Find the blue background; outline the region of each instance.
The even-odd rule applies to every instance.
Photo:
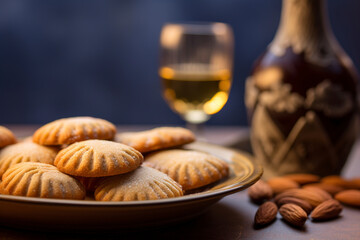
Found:
[[[254,61],[265,49],[274,36],[279,22],[281,7],[281,0],[126,0],[122,1],[106,0],[101,1],[51,0],[46,1],[12,0],[0,0],[0,124],[17,123],[34,123],[41,124],[63,117],[86,115],[104,118],[118,124],[184,124],[180,117],[172,112],[161,97],[160,85],[157,73],[158,64],[159,36],[162,25],[166,22],[183,21],[216,21],[228,23],[233,27],[235,38],[235,62],[233,84],[229,100],[223,109],[211,118],[208,124],[219,125],[246,125],[247,121],[243,99],[244,83]],[[328,0],[328,10],[333,30],[340,43],[359,69],[360,61],[360,0]]]

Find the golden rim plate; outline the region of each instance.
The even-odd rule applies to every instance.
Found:
[[[212,144],[201,142],[197,142],[184,146],[184,148],[207,152],[216,156],[228,162],[230,167],[230,174],[228,178],[202,189],[202,191],[185,195],[181,197],[157,200],[120,202],[102,202],[91,200],[72,200],[35,198],[5,195],[0,195],[0,224],[8,226],[26,228],[40,228],[57,229],[61,228],[74,229],[98,229],[121,228],[136,228],[157,225],[161,225],[184,220],[197,216],[205,211],[211,206],[222,198],[228,195],[242,190],[248,187],[257,181],[261,176],[263,171],[261,166],[254,162],[252,156],[244,152],[238,151]]]

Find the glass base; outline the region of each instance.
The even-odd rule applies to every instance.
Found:
[[[203,123],[210,119],[210,116],[205,113],[204,111],[200,110],[190,110],[192,111],[188,111],[185,115],[184,113],[183,117],[186,121],[194,124],[198,124]]]

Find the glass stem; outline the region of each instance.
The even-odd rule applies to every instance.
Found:
[[[204,123],[198,123],[186,122],[186,127],[190,130],[195,134],[198,141],[206,141],[206,139],[204,133]]]

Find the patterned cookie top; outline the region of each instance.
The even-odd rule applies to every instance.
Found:
[[[181,186],[164,173],[148,167],[141,166],[134,171],[126,174],[105,178],[101,181],[95,191],[95,199],[99,201],[125,201],[148,200],[152,200],[175,197],[182,196],[183,192]]]
[[[24,162],[15,165],[8,169],[4,174],[2,178],[2,182],[0,188],[0,193],[12,195],[32,197],[48,198],[71,199],[84,199],[85,195],[85,189],[76,179],[61,172],[55,167],[49,164],[29,162]]]
[[[44,163],[53,164],[55,158],[58,151],[58,149],[53,147],[48,147],[37,144],[30,141],[23,141],[3,148],[0,152],[0,178],[4,172],[10,167],[18,163],[23,162],[39,162]]]
[[[56,145],[69,144],[90,139],[98,139],[109,140],[114,138],[116,131],[116,127],[111,123],[105,120],[97,118],[89,117],[74,117],[70,118],[66,118],[57,120],[49,123],[43,126],[36,131],[33,136],[33,141],[39,144],[44,145]]]
[[[70,175],[86,177],[99,177],[116,175],[132,171],[139,167],[143,161],[143,157],[141,153],[134,149],[126,145],[114,142],[103,140],[89,140],[75,143],[61,150],[56,157],[54,164],[61,171]]]
[[[153,153],[146,156],[144,164],[145,166],[152,167],[165,173],[168,175],[182,186],[184,190],[189,190],[204,186],[219,180],[227,176],[229,172],[228,164],[224,161],[212,155],[202,152],[190,150],[179,150],[176,149],[172,150],[166,150]]]
[[[159,127],[151,130],[138,132],[130,132],[120,133],[115,136],[115,141],[128,145],[134,148],[143,153],[155,150],[173,147],[189,143],[195,141],[195,137],[193,133],[189,130],[184,128],[178,127]]]
[[[0,148],[16,143],[16,139],[13,133],[8,129],[6,127],[0,126]]]

